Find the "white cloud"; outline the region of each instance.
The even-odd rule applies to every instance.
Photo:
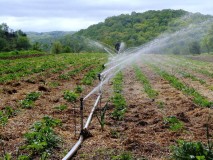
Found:
[[[117,15],[124,13],[131,13],[132,11],[143,12],[149,10],[174,9],[183,9],[192,12],[200,12],[204,14],[213,14],[212,0],[180,0],[176,1],[166,0],[158,1],[160,0],[148,0],[150,1],[133,0],[92,0],[52,0],[0,0],[0,23],[5,22],[9,25],[10,28],[17,29],[21,29],[25,31],[41,31],[64,30],[77,30],[88,27],[89,25],[97,23],[104,20],[107,17]]]

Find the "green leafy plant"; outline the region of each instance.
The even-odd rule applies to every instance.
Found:
[[[159,102],[156,102],[159,109],[163,109],[165,107],[165,103],[161,101],[157,101]]]
[[[12,157],[10,153],[5,153],[5,156],[4,154],[3,160],[12,160]]]
[[[60,124],[61,123],[60,120],[54,119],[50,117],[46,116],[40,121],[35,123],[34,123],[33,127],[32,127],[30,132],[27,132],[24,136],[26,139],[27,144],[20,148],[31,152],[31,154],[36,154],[43,155],[43,153],[50,149],[54,148],[58,146],[59,142],[61,142],[60,138],[55,134],[52,128]]]
[[[60,111],[66,110],[68,106],[66,105],[60,105],[53,108]]]
[[[79,95],[77,93],[70,91],[65,91],[64,94],[64,99],[65,99],[69,102],[75,102],[77,99]]]
[[[167,125],[169,125],[170,130],[174,131],[178,131],[182,129],[183,129],[183,123],[175,117],[173,116],[168,117],[164,118],[164,123]]]
[[[110,136],[113,138],[119,138],[120,136],[120,132],[116,131],[118,130],[113,129],[111,130],[110,131]]]
[[[147,94],[149,97],[149,98],[154,99],[158,94],[158,92],[154,90],[149,82],[148,78],[143,74],[139,67],[135,65],[134,68],[136,75],[137,79],[143,84],[144,90]]]
[[[0,123],[3,127],[8,121],[8,116],[5,115],[3,111],[0,111]]]
[[[9,118],[15,115],[16,111],[11,107],[10,106],[6,106],[3,110],[0,111],[0,125],[4,126],[5,125],[7,124]]]
[[[39,98],[40,94],[39,92],[32,92],[28,94],[25,99],[31,101],[35,101]]]
[[[206,147],[200,142],[188,142],[181,140],[180,140],[176,146],[172,146],[172,158],[176,160],[209,160],[213,159],[213,150],[210,150]]]
[[[113,86],[114,96],[112,97],[112,101],[115,107],[112,114],[113,118],[117,119],[118,120],[122,120],[126,111],[126,101],[121,92],[122,92],[122,86],[123,76],[121,72],[119,73],[115,76],[115,77],[113,81]]]
[[[22,108],[28,108],[28,109],[33,107],[34,105],[34,101],[35,101],[39,98],[40,94],[39,92],[32,92],[28,94],[27,94],[25,99],[23,101],[22,99],[20,103]]]
[[[18,160],[30,160],[31,159],[29,155],[19,155],[18,158]]]
[[[203,96],[193,88],[190,87],[184,84],[177,78],[173,75],[169,74],[165,71],[160,69],[154,65],[151,65],[155,71],[159,74],[171,84],[172,86],[186,94],[191,96],[193,97],[193,101],[197,104],[203,107],[209,107],[213,106],[213,102],[209,101]]]
[[[83,88],[81,86],[77,85],[75,89],[75,92],[78,93],[82,93],[83,92]]]
[[[113,159],[111,160],[133,160],[133,157],[131,153],[129,152],[124,152],[119,155],[114,156],[110,157]]]
[[[33,107],[34,106],[34,102],[30,100],[26,99],[23,100],[22,99],[20,103],[22,108],[28,108],[28,109]]]

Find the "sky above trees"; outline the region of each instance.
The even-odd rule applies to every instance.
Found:
[[[175,1],[167,0],[151,0],[147,1],[137,0],[76,0],[9,0],[0,0],[0,23],[6,23],[15,30],[20,29],[24,31],[34,31],[41,32],[61,30],[62,31],[77,31],[81,29],[84,29],[93,24],[97,24],[99,22],[103,22],[105,18],[112,16],[116,16],[122,14],[129,14],[133,11],[139,12],[143,12],[149,10],[174,9],[183,9],[190,12],[199,12],[203,14],[208,14],[213,15],[213,4],[212,0],[173,0]]]

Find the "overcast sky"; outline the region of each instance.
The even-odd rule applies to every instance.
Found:
[[[77,31],[86,28],[91,25],[99,22],[103,22],[105,18],[122,14],[129,14],[133,11],[139,12],[143,12],[149,10],[176,9],[183,9],[187,11],[193,12],[199,12],[203,14],[208,14],[213,15],[213,0],[145,0],[80,0],[0,0],[0,23],[4,22],[8,24],[10,28],[15,30],[20,29],[24,31],[35,31],[39,32],[54,31]]]

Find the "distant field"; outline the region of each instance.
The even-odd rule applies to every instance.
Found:
[[[119,73],[103,87],[103,93],[102,102],[89,128],[89,130],[94,137],[87,138],[73,159],[118,159],[125,155],[137,159],[151,159],[162,160],[169,159],[172,153],[171,146],[177,144],[177,140],[194,141],[200,141],[205,144],[209,143],[206,137],[206,126],[209,125],[209,133],[213,134],[213,63],[199,59],[203,56],[193,56],[189,57],[170,55],[159,55],[147,54],[138,59],[132,66],[128,66]],[[45,155],[50,159],[62,159],[65,154],[69,151],[78,138],[80,128],[79,113],[79,98],[88,94],[98,83],[97,75],[104,69],[103,65],[107,62],[107,55],[102,53],[72,54],[66,54],[50,55],[39,57],[24,58],[11,60],[0,60],[0,142],[5,145],[0,145],[0,157],[8,153],[14,158],[18,156],[27,156],[36,159]],[[101,116],[101,107],[108,101],[108,106],[105,116],[105,124],[103,132],[96,116]],[[84,119],[86,119],[94,103],[94,95],[85,101]],[[50,139],[42,139],[45,133]],[[212,55],[207,58],[207,60],[212,59]]]
[[[30,51],[18,51],[4,52],[0,52],[0,59],[12,59],[23,58],[37,56],[46,54],[45,52],[29,50]]]

